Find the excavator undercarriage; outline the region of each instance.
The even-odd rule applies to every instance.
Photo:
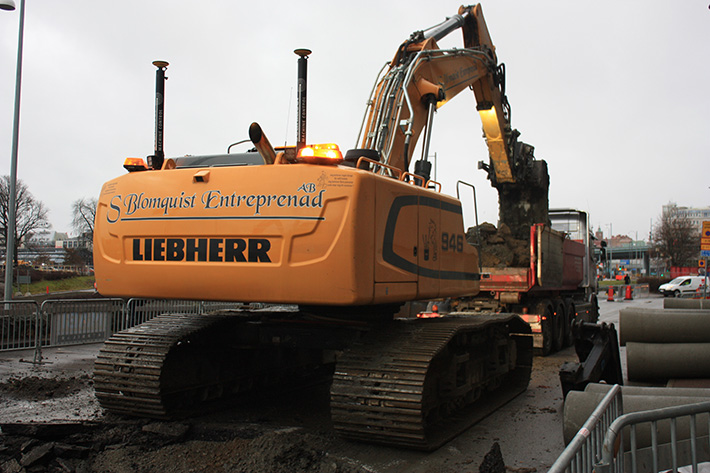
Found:
[[[335,429],[346,438],[422,450],[435,449],[527,388],[532,362],[532,341],[528,326],[516,317],[503,314],[451,316],[445,319],[398,319],[387,323],[363,324],[314,317],[302,312],[246,312],[222,312],[209,315],[162,315],[142,325],[120,332],[107,341],[96,362],[94,378],[96,394],[102,406],[112,412],[126,415],[166,419],[195,414],[215,400],[249,392],[297,384],[331,381],[331,412]]]

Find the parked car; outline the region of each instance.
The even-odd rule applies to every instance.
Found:
[[[705,280],[705,276],[680,276],[665,284],[659,286],[659,292],[665,296],[681,297],[685,295],[694,295],[697,289],[703,287]]]

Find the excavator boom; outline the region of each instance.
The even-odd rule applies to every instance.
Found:
[[[477,101],[497,180],[501,182],[513,182],[514,178],[510,156],[511,136],[509,121],[509,109],[502,85],[504,68],[498,66],[494,48],[484,20],[480,5],[459,8],[459,13],[429,30],[416,32],[398,48],[396,55],[386,66],[374,89],[366,115],[361,144],[362,148],[378,149],[385,163],[404,171],[408,170],[417,140],[424,129],[430,127],[430,114],[467,88],[473,90]],[[436,42],[457,29],[463,30],[464,49],[440,49]]]
[[[431,166],[428,160],[434,112],[467,88],[473,90],[489,154],[488,164],[480,162],[479,167],[487,171],[491,184],[498,189],[500,197],[500,220],[508,225],[517,236],[524,237],[531,223],[547,221],[547,195],[548,181],[546,163],[535,160],[533,147],[518,140],[519,132],[511,127],[511,110],[505,92],[505,64],[498,64],[494,46],[487,28],[480,5],[460,7],[458,14],[430,29],[413,33],[408,40],[401,44],[392,60],[385,65],[373,89],[358,140],[360,147],[377,150],[383,162],[402,171],[409,171],[416,145],[424,132],[421,159],[415,162],[414,173],[428,179]],[[436,42],[457,29],[462,29],[464,48],[440,49]]]

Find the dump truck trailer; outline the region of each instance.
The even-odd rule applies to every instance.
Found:
[[[530,226],[528,244],[529,258],[526,265],[517,264],[512,266],[504,262],[496,266],[482,267],[479,296],[454,301],[453,307],[457,310],[474,310],[517,313],[530,324],[535,347],[546,355],[572,343],[571,327],[575,320],[594,323],[598,320],[597,284],[593,245],[586,212],[572,209],[549,209],[549,223],[538,223]],[[490,249],[490,244],[479,238],[481,254]]]

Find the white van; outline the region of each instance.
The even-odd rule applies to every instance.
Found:
[[[665,296],[681,297],[683,296],[694,295],[697,289],[703,287],[705,280],[705,276],[682,276],[676,278],[669,282],[660,286],[659,291]]]

